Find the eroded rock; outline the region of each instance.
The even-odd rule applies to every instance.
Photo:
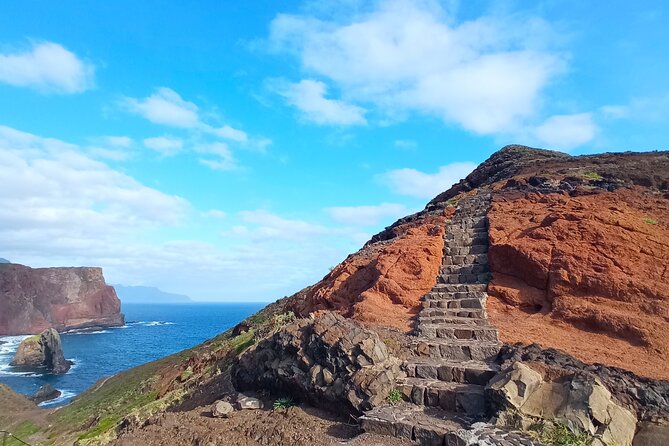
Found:
[[[400,369],[400,361],[392,356],[377,334],[365,328],[357,322],[327,311],[320,317],[313,319],[301,319],[287,326],[272,336],[261,341],[243,355],[233,371],[233,382],[239,390],[260,388],[271,390],[277,393],[289,393],[299,400],[307,400],[313,404],[328,407],[336,406],[359,412],[369,409],[382,403],[403,373]]]
[[[66,360],[63,353],[60,336],[57,331],[51,328],[44,331],[39,335],[32,336],[22,341],[18,348],[11,365],[15,366],[31,368],[39,368],[44,367],[48,371],[54,374],[65,374],[70,368],[71,362]]]
[[[525,427],[542,419],[560,422],[587,434],[593,438],[596,444],[624,446],[630,446],[634,437],[637,419],[635,414],[615,400],[609,391],[598,378],[586,373],[577,373],[563,376],[555,380],[548,379],[527,364],[517,361],[510,367],[504,370],[491,380],[486,390],[492,401],[502,409],[502,414],[498,419],[503,424],[507,424],[508,420],[520,418]]]

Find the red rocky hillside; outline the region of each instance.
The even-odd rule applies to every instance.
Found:
[[[489,259],[492,275],[488,288],[488,312],[504,343],[537,344],[562,350],[588,363],[599,363],[620,367],[651,378],[669,379],[669,331],[669,152],[628,153],[573,157],[561,153],[508,145],[482,164],[464,180],[431,201],[423,211],[400,220],[373,238],[361,250],[347,258],[319,282],[286,300],[286,304],[301,316],[321,310],[334,310],[359,321],[410,331],[422,297],[434,286],[442,259],[444,222],[453,215],[454,206],[461,197],[483,187],[493,190],[492,207],[489,213]]]

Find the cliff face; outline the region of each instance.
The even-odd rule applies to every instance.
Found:
[[[1,264],[0,269],[0,335],[35,334],[49,328],[54,328],[59,331],[78,328],[116,326],[124,325],[124,318],[120,311],[120,302],[113,288],[106,285],[101,268],[41,268],[35,269],[16,264]]]

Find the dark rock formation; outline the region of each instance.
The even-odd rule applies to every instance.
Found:
[[[46,330],[39,335],[32,336],[22,341],[11,364],[15,366],[31,368],[39,368],[43,367],[50,372],[56,374],[64,374],[70,369],[71,363],[65,359],[59,334],[55,329],[51,328]]]
[[[244,353],[233,371],[233,382],[238,390],[261,388],[279,393],[290,393],[297,399],[307,399],[313,404],[323,407],[348,411],[361,412],[384,402],[390,390],[394,388],[396,380],[403,375],[399,367],[399,361],[388,353],[385,345],[376,333],[364,328],[358,323],[334,313],[328,312],[314,320],[302,319],[284,327],[277,333],[261,341],[252,349]]]
[[[46,385],[41,386],[39,390],[33,395],[29,399],[35,403],[40,405],[40,403],[58,398],[61,394],[61,392],[53,387],[49,384],[44,384]]]
[[[124,318],[120,311],[120,302],[113,288],[106,285],[101,268],[43,268],[35,269],[15,264],[0,264],[0,335],[36,334],[48,328],[54,328],[59,331],[80,328],[119,326],[124,325]]]

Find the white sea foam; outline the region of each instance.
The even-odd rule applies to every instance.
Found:
[[[145,322],[144,325],[147,326],[158,326],[168,325],[172,325],[176,324],[174,322],[156,321],[153,321],[149,322]]]
[[[22,335],[20,336],[10,336],[0,337],[0,341],[4,341],[0,346],[0,375],[23,375],[28,376],[35,375],[34,372],[14,372],[9,370],[11,366],[9,365],[12,360],[17,349],[20,343],[30,335]]]
[[[76,394],[76,393],[69,390],[65,390],[57,389],[61,391],[61,395],[57,398],[40,403],[38,406],[43,407],[48,407],[54,405],[59,404],[64,401],[77,395]]]
[[[84,331],[72,331],[67,333],[67,334],[74,335],[85,335],[100,334],[104,334],[112,332],[104,328],[104,330]]]

